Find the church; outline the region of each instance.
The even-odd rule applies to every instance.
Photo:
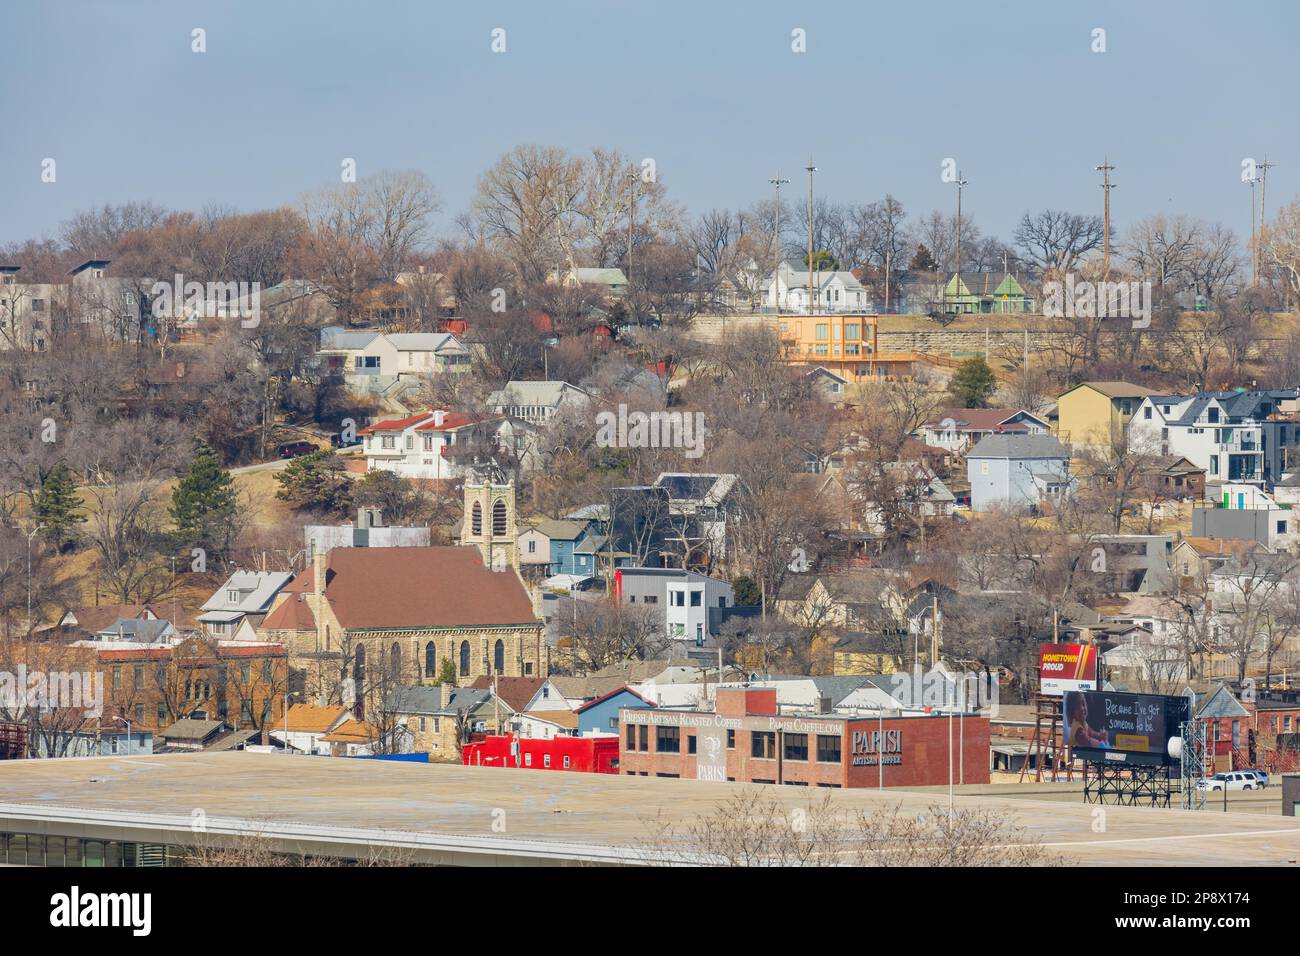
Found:
[[[264,639],[282,641],[290,650],[290,664],[304,697],[334,699],[353,695],[370,697],[388,687],[437,683],[448,660],[461,687],[481,676],[546,677],[550,669],[542,622],[518,570],[514,484],[465,485],[465,511],[458,545],[439,547],[339,547],[312,555],[311,569],[283,589],[258,631]]]

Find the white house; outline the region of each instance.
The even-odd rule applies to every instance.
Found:
[[[787,262],[783,262],[767,285],[764,302],[766,309],[772,309],[775,301],[781,311],[807,313],[869,313],[874,311],[874,304],[868,292],[850,271],[814,271],[812,277],[812,308],[809,307],[809,275],[807,271],[797,271]]]
[[[1046,434],[1051,428],[1046,421],[1021,409],[1004,408],[998,409],[965,409],[951,408],[939,412],[919,429],[919,436],[926,445],[960,453],[972,447],[987,435],[1008,433],[1017,434]]]
[[[1203,392],[1192,395],[1157,395],[1144,397],[1129,424],[1129,444],[1137,451],[1185,457],[1197,467],[1205,469],[1207,482],[1223,481],[1246,482],[1271,486],[1300,460],[1300,421],[1297,417],[1300,389],[1291,388],[1266,391],[1234,392]]]
[[[457,373],[469,370],[470,353],[455,336],[448,333],[399,333],[389,334],[370,331],[347,331],[337,325],[322,329],[319,354],[328,368],[340,370],[351,387],[361,389],[380,389],[395,380],[428,374]]]
[[[438,408],[397,419],[377,422],[359,431],[368,470],[387,470],[408,478],[431,479],[459,479],[469,475],[474,450],[487,454],[501,452],[517,455],[524,440],[523,432],[501,416],[482,418]]]
[[[270,610],[275,595],[294,578],[290,572],[254,571],[240,570],[233,573],[202,606],[202,612],[197,619],[211,635],[227,638],[235,633],[245,618],[252,618],[251,623],[257,625]]]
[[[492,393],[487,400],[487,407],[494,414],[515,417],[536,426],[545,425],[563,410],[570,409],[581,410],[591,403],[593,395],[584,389],[563,381],[523,381],[511,380],[504,388]]]

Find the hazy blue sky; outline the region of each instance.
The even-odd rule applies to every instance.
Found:
[[[1300,5],[1294,0],[1255,2],[863,2],[848,4],[701,0],[460,2],[232,0],[223,3],[174,0],[5,0],[0,8],[0,242],[50,234],[76,209],[139,198],[195,210],[212,201],[247,210],[282,204],[338,178],[341,159],[354,156],[361,175],[384,168],[418,168],[433,180],[443,197],[442,230],[467,206],[479,174],[512,145],[532,141],[582,150],[598,144],[653,159],[672,196],[692,211],[745,205],[768,194],[767,180],[778,167],[801,189],[809,152],[819,167],[818,192],[842,200],[872,200],[892,191],[914,213],[954,206],[953,186],[940,183],[940,161],[954,156],[969,180],[964,207],[985,230],[1006,238],[1024,210],[1049,207],[1100,211],[1097,165],[1106,153],[1117,167],[1113,209],[1118,228],[1155,210],[1181,210],[1250,231],[1248,188],[1239,182],[1242,157],[1273,158],[1268,204],[1274,209],[1300,192],[1300,124],[1296,123]],[[57,159],[57,183],[40,182],[41,160]],[[207,29],[207,53],[190,52],[194,27]],[[494,27],[507,30],[507,53],[489,51]],[[807,32],[807,53],[791,52],[791,29]],[[1090,51],[1095,27],[1106,29],[1107,53]]]

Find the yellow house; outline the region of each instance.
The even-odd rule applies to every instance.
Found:
[[[1158,391],[1130,383],[1114,381],[1082,382],[1061,395],[1058,401],[1058,438],[1066,444],[1106,446],[1125,433],[1132,417],[1146,396],[1159,394]]]

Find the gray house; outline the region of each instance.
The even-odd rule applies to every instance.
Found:
[[[1069,474],[1069,452],[1055,436],[1041,434],[992,434],[981,439],[967,455],[968,478],[971,485],[971,506],[973,511],[981,512],[1003,507],[1019,510],[1037,510],[1045,503],[1059,499],[1073,490],[1074,483]]]

